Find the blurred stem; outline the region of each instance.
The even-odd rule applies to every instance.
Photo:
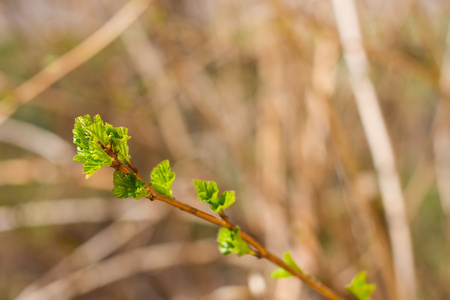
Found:
[[[390,140],[387,126],[384,120],[375,87],[370,77],[369,66],[363,43],[363,35],[359,25],[358,14],[354,0],[332,0],[333,10],[336,20],[338,32],[343,49],[344,58],[348,69],[350,82],[358,111],[371,154],[377,177],[390,241],[398,295],[396,299],[417,299],[416,288],[415,267],[411,234],[406,212],[406,207],[401,184],[400,176],[397,170],[393,147]]]
[[[240,230],[240,234],[243,240],[244,240],[254,248],[250,254],[258,258],[263,258],[284,269],[289,272],[294,276],[298,278],[318,292],[329,299],[334,300],[344,300],[344,299],[315,279],[306,274],[295,269],[288,265],[280,258],[272,253],[246,233]],[[146,183],[145,187],[147,188],[150,194],[147,198],[152,201],[157,200],[164,202],[181,210],[213,224],[233,230],[238,226],[229,221],[229,217],[222,213],[219,218],[215,216],[172,198],[162,195],[158,193]],[[131,173],[135,174],[138,179],[144,181],[140,175],[136,166],[132,162],[125,164],[119,161],[116,154],[103,149],[115,160],[111,167],[125,174]]]
[[[128,2],[100,28],[77,46],[57,59],[28,80],[16,88],[11,95],[7,96],[0,101],[0,125],[13,114],[15,113],[20,106],[30,101],[50,87],[53,84],[84,63],[111,43],[142,15],[150,6],[152,0],[133,0]]]

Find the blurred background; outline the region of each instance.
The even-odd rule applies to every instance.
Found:
[[[71,132],[76,116],[100,114],[108,124],[129,127],[131,156],[143,176],[159,162],[168,158],[177,176],[173,188],[175,198],[207,211],[209,207],[197,200],[192,179],[215,180],[221,190],[236,190],[237,201],[228,212],[232,221],[280,256],[288,249],[301,267],[341,294],[353,276],[364,269],[378,288],[372,299],[450,299],[450,110],[450,41],[449,35],[450,4],[447,0],[367,1],[336,0],[324,1],[153,0],[115,1],[0,0],[0,299],[169,299],[174,300],[325,299],[296,279],[272,280],[269,275],[275,266],[252,257],[220,256],[215,239],[218,228],[159,202],[112,198],[112,169],[103,169],[86,181],[81,164],[71,161],[75,153]]]

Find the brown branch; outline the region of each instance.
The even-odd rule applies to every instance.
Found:
[[[20,106],[28,102],[37,96],[63,77],[84,63],[111,43],[142,15],[150,6],[152,0],[134,0],[128,2],[99,29],[74,48],[57,59],[28,80],[16,88],[11,95],[7,96],[0,101],[0,125],[15,112]]]
[[[231,230],[235,228],[232,224],[214,216],[204,212],[189,205],[181,202],[173,198],[168,197],[160,194],[156,194],[153,198],[153,200],[158,200],[169,204],[179,209],[209,222],[217,225],[223,227],[225,227]],[[149,189],[152,190],[151,186]]]
[[[251,254],[259,258],[263,258],[284,269],[324,296],[331,300],[345,300],[333,291],[326,287],[317,280],[302,272],[297,270],[290,266],[280,258],[270,252],[263,246],[246,233],[242,231],[240,231],[241,238],[254,248]],[[151,195],[146,197],[150,200],[159,200],[175,207],[181,210],[213,224],[233,230],[236,229],[236,225],[230,222],[228,216],[223,213],[220,214],[220,218],[205,212],[175,199],[158,193],[146,183],[146,187]],[[132,162],[125,164],[119,161],[116,153],[102,147],[108,155],[114,158],[114,162],[111,167],[125,174],[134,173],[138,179],[145,182],[139,174],[137,167]]]
[[[241,237],[257,251],[254,255],[259,258],[264,258],[276,265],[284,269],[329,299],[334,300],[342,300],[344,299],[326,287],[318,281],[312,278],[306,274],[291,267],[278,257],[270,252],[263,246],[246,233],[240,230]],[[177,200],[163,195],[158,194],[152,199],[162,201],[176,207],[181,210],[214,224],[233,230],[237,227],[227,219],[225,219],[216,217]],[[148,188],[152,191],[151,187]]]

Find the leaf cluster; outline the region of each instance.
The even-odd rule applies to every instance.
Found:
[[[121,162],[126,163],[130,163],[129,148],[126,141],[131,138],[128,135],[128,129],[124,127],[114,127],[108,123],[104,123],[100,116],[96,115],[93,119],[88,115],[76,118],[73,133],[73,141],[77,148],[77,154],[73,159],[84,164],[83,171],[89,179],[96,171],[105,166],[110,166],[115,159],[105,151],[110,151]]]
[[[194,185],[197,191],[198,197],[200,201],[210,204],[211,211],[221,214],[223,210],[227,208],[235,202],[235,195],[234,191],[226,191],[222,193],[219,198],[219,190],[216,183],[214,181],[210,181],[194,180]]]

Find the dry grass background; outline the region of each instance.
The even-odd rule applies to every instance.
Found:
[[[110,124],[129,127],[132,158],[143,174],[149,174],[154,164],[169,158],[177,176],[173,193],[178,199],[207,210],[196,198],[192,179],[217,180],[221,189],[235,189],[238,200],[229,213],[232,219],[278,255],[289,248],[300,266],[339,292],[359,270],[368,270],[369,280],[378,286],[374,299],[450,299],[450,216],[450,40],[449,36],[450,6],[448,1],[357,1],[354,12],[350,0],[316,1],[160,0],[109,1],[1,0],[0,5],[0,239],[0,299],[171,299],[175,300],[288,299],[323,299],[294,279],[273,281],[268,275],[274,266],[250,257],[220,257],[214,239],[218,229],[159,203],[112,199],[112,170],[102,170],[86,181],[80,164],[71,161],[75,151],[71,134],[75,116],[99,113]],[[358,15],[360,30],[355,25],[353,12]],[[392,143],[382,139],[385,128]],[[382,118],[375,112],[380,105]]]

